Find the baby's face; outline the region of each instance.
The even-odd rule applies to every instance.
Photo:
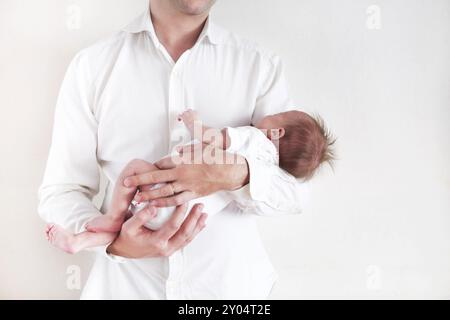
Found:
[[[259,129],[276,129],[285,128],[287,123],[288,123],[294,119],[292,118],[297,118],[301,116],[302,112],[294,110],[293,111],[289,111],[272,115],[267,116],[261,119],[255,126]]]

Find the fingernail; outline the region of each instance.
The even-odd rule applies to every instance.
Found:
[[[127,177],[124,181],[124,186],[126,187],[130,187],[131,185],[131,180],[128,178]]]
[[[199,204],[198,208],[201,212],[204,208],[204,204]]]

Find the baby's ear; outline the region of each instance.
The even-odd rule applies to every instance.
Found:
[[[275,129],[269,129],[268,132],[268,138],[272,140],[278,140],[282,138],[285,134],[285,129],[283,128],[279,128]]]

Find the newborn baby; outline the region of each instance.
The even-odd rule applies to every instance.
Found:
[[[201,133],[200,141],[204,144],[242,155],[247,159],[257,159],[268,164],[276,164],[297,178],[310,179],[322,163],[326,162],[331,163],[333,159],[333,153],[332,146],[334,141],[320,118],[316,119],[301,111],[290,111],[264,117],[254,127],[250,126],[219,129],[203,126],[195,110],[188,110],[179,116],[179,121],[183,121],[190,133],[194,139],[198,128]],[[133,199],[140,190],[125,187],[123,181],[126,177],[152,171],[158,170],[157,166],[142,160],[134,160],[125,167],[117,180],[111,205],[112,210],[107,213],[92,220],[85,226],[87,231],[77,234],[73,234],[59,226],[51,224],[47,226],[46,234],[50,243],[69,253],[75,253],[83,249],[107,244],[113,241],[117,235],[128,214],[135,214],[143,210],[149,210],[153,217],[146,225],[149,229],[158,230],[170,217],[176,208],[153,208],[146,202],[137,202]],[[230,200],[222,193],[221,200],[216,203],[212,210],[218,212],[223,209]],[[141,191],[160,187],[161,185],[141,187]],[[178,147],[177,151],[183,154],[184,147]]]
[[[202,132],[202,142],[232,152],[240,154],[249,159],[254,158],[278,165],[295,177],[307,180],[311,178],[323,162],[331,164],[334,159],[332,146],[335,140],[326,128],[323,121],[320,117],[314,118],[304,112],[294,110],[267,116],[261,119],[255,126],[247,126],[235,128],[228,127],[221,130],[204,126],[194,110],[187,110],[180,116],[179,120],[184,122],[192,136],[197,132]],[[183,148],[178,149],[181,153]]]
[[[325,127],[323,122],[320,118],[316,119],[301,111],[290,111],[264,117],[255,127],[250,126],[234,128],[227,127],[221,130],[203,125],[196,111],[189,109],[180,115],[178,120],[183,121],[190,133],[191,138],[195,138],[204,144],[239,154],[248,159],[257,158],[269,164],[274,164],[278,165],[295,177],[306,180],[311,178],[322,163],[327,162],[331,164],[333,157],[332,147],[334,140]],[[174,209],[170,208],[159,208],[156,216],[146,226],[154,230],[159,229],[163,223],[169,219]],[[137,203],[133,201],[129,210],[134,214],[148,207],[148,202]],[[183,153],[184,147],[178,147],[176,151]],[[196,137],[196,128],[202,136]],[[162,186],[157,184],[155,188]]]

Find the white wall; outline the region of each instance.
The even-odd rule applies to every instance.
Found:
[[[264,240],[281,278],[274,292],[274,298],[450,298],[450,62],[450,0],[280,0],[219,0],[214,12],[215,21],[280,54],[284,61],[292,93],[298,105],[323,116],[337,136],[339,160],[334,174],[326,168],[313,182],[310,208],[303,216],[262,220],[260,224]],[[80,266],[83,282],[89,271],[90,257],[86,254],[68,256],[47,245],[43,233],[43,225],[36,213],[36,192],[41,180],[49,146],[55,98],[67,64],[77,51],[123,26],[146,7],[146,0],[0,0],[0,198],[1,231],[0,236],[0,298],[78,298],[80,290],[69,290],[66,284],[68,266]],[[367,29],[367,8],[374,4],[381,8],[381,29]],[[68,18],[67,8],[74,4],[81,9],[80,29],[73,29],[77,22]]]

